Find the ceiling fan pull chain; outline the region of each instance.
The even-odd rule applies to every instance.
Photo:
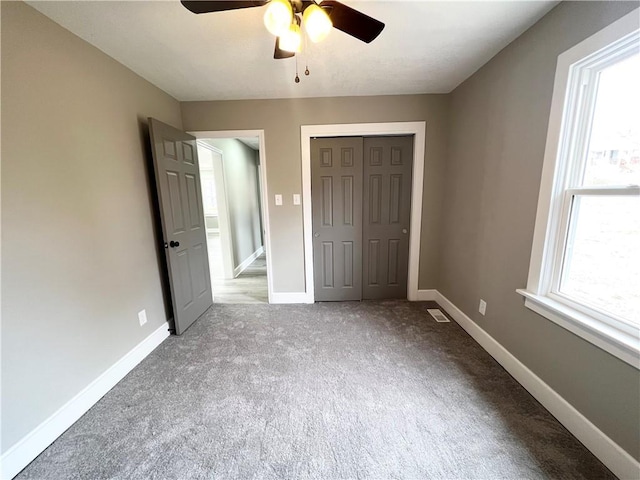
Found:
[[[298,56],[295,57],[296,70],[295,83],[299,83],[300,81],[300,79],[298,75]]]
[[[310,72],[308,66],[308,60],[309,54],[307,34],[306,29],[306,25],[305,28],[304,41],[304,47],[305,67],[305,72],[304,72],[306,76],[309,76]]]

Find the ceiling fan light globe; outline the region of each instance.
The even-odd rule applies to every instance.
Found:
[[[293,19],[293,11],[290,2],[287,0],[272,0],[268,6],[264,16],[264,22],[265,26],[270,33],[276,36],[280,36],[289,29],[289,27]]]
[[[294,23],[289,26],[288,30],[283,33],[280,37],[279,44],[279,49],[289,52],[300,52],[301,42],[301,33],[299,25]]]
[[[312,4],[305,9],[303,13],[303,20],[306,32],[312,42],[317,43],[325,39],[333,27],[331,20],[326,12],[321,8],[318,5]]]

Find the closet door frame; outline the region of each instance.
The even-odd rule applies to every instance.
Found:
[[[421,228],[426,131],[426,122],[407,122],[319,125],[301,125],[302,196],[305,267],[305,303],[314,303],[313,239],[312,222],[311,172],[311,139],[317,137],[368,136],[403,135],[414,135],[414,141],[412,178],[411,211],[409,249],[409,266],[407,286],[407,298],[414,301],[419,300],[418,285],[420,246],[421,242]]]

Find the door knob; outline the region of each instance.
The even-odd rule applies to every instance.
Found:
[[[402,229],[402,233],[405,234],[407,234],[407,229]]]
[[[320,234],[316,232],[315,234],[314,232],[314,237],[317,238],[321,235]]]
[[[172,248],[179,247],[180,245],[179,241],[172,241],[174,240],[170,241],[169,246]]]

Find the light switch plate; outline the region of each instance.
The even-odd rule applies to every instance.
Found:
[[[293,204],[296,205],[300,205],[301,203],[301,198],[300,194],[293,194]]]
[[[281,206],[283,203],[282,195],[280,194],[276,194],[275,197],[275,205],[277,206]]]

